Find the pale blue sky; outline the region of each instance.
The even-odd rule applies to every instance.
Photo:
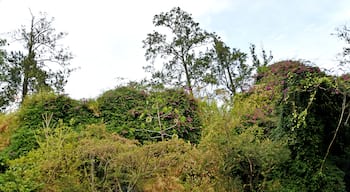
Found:
[[[267,50],[271,50],[276,61],[283,59],[302,59],[309,60],[322,67],[331,67],[337,64],[336,57],[344,44],[331,34],[335,32],[335,28],[345,24],[350,24],[350,0],[249,0],[126,0],[10,0],[0,0],[0,34],[5,32],[12,31],[23,24],[28,25],[30,20],[29,8],[35,13],[42,11],[56,18],[55,26],[58,31],[65,31],[69,33],[63,43],[69,47],[75,56],[71,66],[82,68],[73,73],[66,87],[67,93],[74,98],[85,98],[96,97],[106,90],[115,87],[118,83],[117,77],[122,77],[132,80],[140,79],[146,76],[141,67],[147,64],[144,58],[144,51],[142,47],[142,41],[148,33],[153,32],[152,19],[154,14],[168,11],[175,6],[179,6],[186,11],[193,14],[196,21],[200,23],[201,27],[207,31],[214,32],[223,37],[224,42],[232,47],[239,48],[244,51],[248,51],[249,44],[254,43],[258,48],[263,47]]]

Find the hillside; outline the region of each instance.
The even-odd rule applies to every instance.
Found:
[[[106,92],[96,99],[77,101],[66,96],[49,93],[40,93],[27,98],[20,109],[10,114],[3,114],[1,118],[0,147],[1,151],[0,168],[0,191],[346,191],[350,189],[349,150],[350,140],[348,121],[350,115],[348,97],[349,76],[336,77],[328,75],[319,69],[297,61],[282,61],[262,68],[256,76],[256,81],[248,91],[236,94],[232,100],[220,105],[213,101],[196,99],[179,89],[154,89],[136,84],[120,87]]]

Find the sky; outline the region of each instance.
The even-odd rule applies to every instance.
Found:
[[[336,33],[335,29],[344,25],[350,26],[350,0],[249,0],[119,0],[0,0],[0,37],[6,37],[6,33],[16,30],[22,25],[29,25],[31,17],[29,8],[34,15],[40,12],[45,12],[51,17],[55,18],[54,26],[57,31],[63,31],[69,34],[61,43],[68,46],[74,57],[70,65],[78,69],[71,75],[65,88],[67,94],[76,99],[89,98],[96,98],[105,91],[113,88],[126,81],[142,80],[147,75],[141,67],[149,64],[145,59],[144,55],[145,51],[142,47],[142,42],[146,37],[146,35],[156,29],[152,23],[153,15],[165,12],[176,6],[193,15],[195,21],[199,23],[201,28],[218,34],[228,46],[248,52],[251,42],[259,49],[271,50],[274,57],[274,62],[287,59],[297,59],[308,60],[323,68],[331,68],[338,64],[337,55],[345,44],[331,33]]]

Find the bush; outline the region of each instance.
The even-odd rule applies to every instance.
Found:
[[[55,125],[60,121],[71,126],[76,130],[78,130],[86,124],[95,123],[99,121],[93,110],[88,107],[88,102],[83,102],[74,100],[64,95],[57,95],[49,92],[44,92],[27,97],[23,103],[17,114],[18,118],[18,122],[16,130],[11,136],[10,145],[3,151],[10,159],[14,159],[29,152],[29,151],[38,147],[35,137],[44,125],[44,116],[46,115],[53,116],[50,119],[50,124]]]
[[[137,117],[141,112],[143,107],[146,103],[147,94],[135,88],[131,87],[120,87],[113,90],[107,91],[100,96],[97,100],[101,113],[101,117],[105,123],[108,130],[111,130],[119,134],[128,138],[135,138],[135,133],[134,129],[138,128],[142,123]]]
[[[33,150],[19,158],[9,162],[10,167],[4,174],[0,174],[0,191],[155,191],[183,191],[187,189],[195,188],[194,184],[190,183],[188,179],[193,168],[191,165],[197,165],[194,157],[199,158],[198,153],[192,153],[193,149],[191,144],[187,143],[180,139],[173,139],[166,141],[142,145],[138,145],[138,143],[121,137],[113,133],[107,132],[103,125],[95,125],[87,126],[85,130],[78,133],[68,127],[61,124],[54,129],[46,128],[42,130],[45,137],[38,140],[39,148]]]
[[[12,113],[10,114],[0,114],[0,152],[10,144],[10,138],[13,133],[18,126],[17,124],[18,122],[16,113]]]
[[[106,124],[108,130],[111,130],[128,138],[136,139],[142,142],[147,141],[158,141],[170,138],[174,135],[194,143],[198,143],[200,136],[201,129],[197,111],[198,109],[197,102],[183,91],[170,89],[159,91],[146,91],[140,88],[130,86],[128,87],[120,87],[106,92],[100,96],[97,100],[100,107],[101,116]]]
[[[218,182],[216,186],[220,186],[222,191],[280,191],[283,187],[280,178],[274,174],[289,158],[290,152],[287,147],[284,139],[274,140],[270,132],[266,128],[266,121],[270,119],[269,115],[262,110],[256,115],[256,109],[263,109],[263,106],[270,103],[264,101],[269,99],[269,95],[261,95],[257,93],[257,95],[244,96],[236,95],[235,100],[233,105],[218,107],[215,103],[201,104],[202,108],[203,136],[200,145],[200,149],[207,153],[212,154],[207,156],[207,161],[212,161],[212,164],[218,164],[213,168],[217,169],[216,175]],[[276,121],[270,120],[269,125],[269,129],[276,125]]]
[[[349,146],[349,129],[347,128],[346,121],[339,122],[339,118],[342,110],[342,101],[344,96],[348,98],[348,83],[345,79],[327,75],[318,68],[309,66],[301,62],[289,61],[283,61],[270,66],[268,71],[264,74],[260,80],[259,85],[274,85],[274,93],[278,96],[274,106],[279,123],[273,130],[275,138],[288,138],[288,147],[291,153],[291,157],[279,171],[282,184],[286,191],[345,191],[344,173],[348,168],[342,167],[341,164],[348,161],[349,155],[346,150]],[[338,125],[341,125],[340,130],[333,145],[328,157],[325,156],[331,140]],[[327,170],[322,169],[327,162]]]

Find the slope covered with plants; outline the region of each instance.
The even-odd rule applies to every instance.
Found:
[[[153,22],[155,26],[171,30],[164,34],[154,31],[143,41],[146,59],[153,62],[145,68],[153,77],[140,82],[134,82],[106,91],[96,98],[76,100],[62,93],[61,89],[72,69],[42,76],[46,72],[37,67],[38,58],[33,54],[26,56],[16,53],[9,54],[0,49],[1,81],[0,107],[7,108],[16,99],[12,96],[21,91],[20,86],[24,88],[17,110],[0,114],[0,191],[191,191],[330,191],[350,191],[350,74],[331,75],[309,62],[289,60],[271,63],[273,57],[263,50],[260,58],[256,52],[254,44],[250,46],[250,55],[237,49],[228,47],[217,34],[208,32],[200,28],[190,15],[177,7],[155,16]],[[350,29],[346,28],[339,30],[338,36],[350,45]],[[348,64],[349,48],[344,48],[342,64]],[[164,65],[159,70],[154,63],[156,59],[162,59]],[[72,59],[68,54],[61,58],[62,64]],[[58,82],[46,83],[56,75]],[[19,70],[22,79],[14,78]],[[0,45],[6,45],[1,39]],[[172,34],[172,39],[166,36]],[[12,89],[12,83],[17,85]]]
[[[76,101],[66,96],[44,93],[28,98],[18,112],[2,116],[7,128],[0,133],[5,142],[2,148],[0,181],[1,191],[62,191],[67,190],[86,191],[234,191],[345,191],[349,183],[348,178],[349,170],[348,166],[349,130],[348,90],[349,80],[347,75],[339,77],[327,75],[316,67],[309,66],[297,61],[284,61],[267,66],[256,76],[257,80],[249,91],[237,94],[233,101],[218,105],[213,101],[193,99],[187,94],[177,90],[152,91],[133,86],[122,87],[106,92],[95,100],[83,101]]]

